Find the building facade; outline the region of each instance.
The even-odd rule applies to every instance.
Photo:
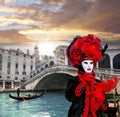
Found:
[[[67,46],[65,45],[61,45],[57,47],[54,52],[54,60],[56,65],[68,65],[68,60],[66,54],[66,50]]]
[[[7,89],[16,88],[28,79],[29,79],[30,72],[34,70],[35,68],[36,59],[34,55],[30,55],[28,50],[26,54],[19,49],[15,50],[9,49],[10,50],[5,49],[1,49],[0,47],[0,89]]]

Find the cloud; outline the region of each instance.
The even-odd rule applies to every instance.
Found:
[[[119,30],[120,24],[120,16],[119,14],[120,10],[119,8],[120,4],[120,0],[114,0],[116,1],[111,0],[107,1],[103,0],[31,0],[27,1],[23,0],[15,1],[17,0],[8,0],[4,3],[0,3],[0,36],[0,42],[6,44],[11,43],[9,44],[14,43],[18,44],[27,43],[27,45],[30,45],[30,43],[33,45],[37,43],[40,43],[47,40],[51,41],[56,45],[69,43],[73,38],[76,35],[81,35],[81,36],[85,35],[89,33],[92,33],[98,36],[103,40],[101,41],[106,41],[111,43],[116,44],[115,42],[120,42],[120,28]]]
[[[61,28],[65,28],[66,30],[75,29],[87,31],[102,32],[104,32],[119,33],[119,29],[120,21],[119,23],[120,17],[118,14],[119,14],[120,10],[119,11],[120,1],[118,0],[115,1],[111,0],[108,1],[100,0],[57,0],[59,1],[53,0],[43,0],[39,1],[31,0],[29,2],[25,2],[25,3],[21,0],[18,2],[19,1],[12,2],[9,0],[9,4],[8,8],[7,6],[3,9],[7,14],[7,10],[5,9],[9,9],[9,13],[11,10],[12,15],[8,17],[3,17],[9,20],[5,22],[10,22],[14,24],[14,21],[16,21],[15,23],[19,25],[28,25],[28,27],[39,27],[44,26],[44,28],[56,28],[54,27]],[[14,12],[14,16],[13,14]]]
[[[101,0],[89,1],[91,0],[78,0],[72,1],[74,0],[70,0],[66,1],[62,8],[62,11],[54,14],[54,18],[50,21],[57,26],[71,29],[73,28],[78,29],[93,31],[101,32],[105,32],[118,33],[120,32],[118,26],[120,26],[120,21],[119,23],[120,17],[119,15],[118,15],[120,11],[119,7],[120,5],[120,1],[118,0],[115,1],[111,0],[107,1]]]
[[[1,42],[6,43],[4,42],[9,43],[26,43],[33,42],[31,40],[27,39],[24,35],[20,34],[17,30],[6,30],[4,31],[0,31],[0,43],[3,43]]]

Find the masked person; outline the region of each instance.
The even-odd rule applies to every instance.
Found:
[[[113,79],[110,79],[105,81],[101,81],[95,78],[94,68],[96,67],[96,63],[100,61],[103,58],[105,50],[107,49],[107,44],[102,50],[101,43],[101,42],[99,38],[91,34],[89,35],[82,37],[78,37],[74,39],[68,47],[66,52],[67,54],[68,59],[72,66],[78,69],[78,76],[75,77],[70,79],[68,82],[65,94],[66,99],[72,103],[69,110],[68,115],[68,117],[106,117],[105,113],[105,109],[106,111],[108,107],[108,103],[106,98],[105,95],[106,92],[110,92],[113,88],[115,88],[118,82],[118,80],[117,76],[114,76]]]

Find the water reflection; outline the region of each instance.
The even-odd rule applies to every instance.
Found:
[[[16,110],[20,110],[20,103],[22,102],[18,101],[16,102],[14,103],[16,103],[15,108],[16,106]]]
[[[48,92],[41,97],[35,99],[22,101],[19,101],[9,98],[9,94],[7,93],[0,93],[0,117],[67,117],[67,114],[70,104],[65,98],[64,96],[64,92]],[[21,91],[21,95],[25,95],[22,93]],[[13,93],[11,93],[14,95],[17,95]]]
[[[36,114],[31,117],[51,117],[51,115],[47,112],[40,112]]]

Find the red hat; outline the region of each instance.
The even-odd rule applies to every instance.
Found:
[[[69,61],[71,64],[72,65],[77,68],[79,68],[79,65],[80,67],[82,61],[85,60],[93,60],[93,61],[96,66],[96,62],[100,61],[102,58],[101,42],[100,39],[92,34],[87,35],[89,36],[78,37],[70,44],[66,51],[67,56]]]

